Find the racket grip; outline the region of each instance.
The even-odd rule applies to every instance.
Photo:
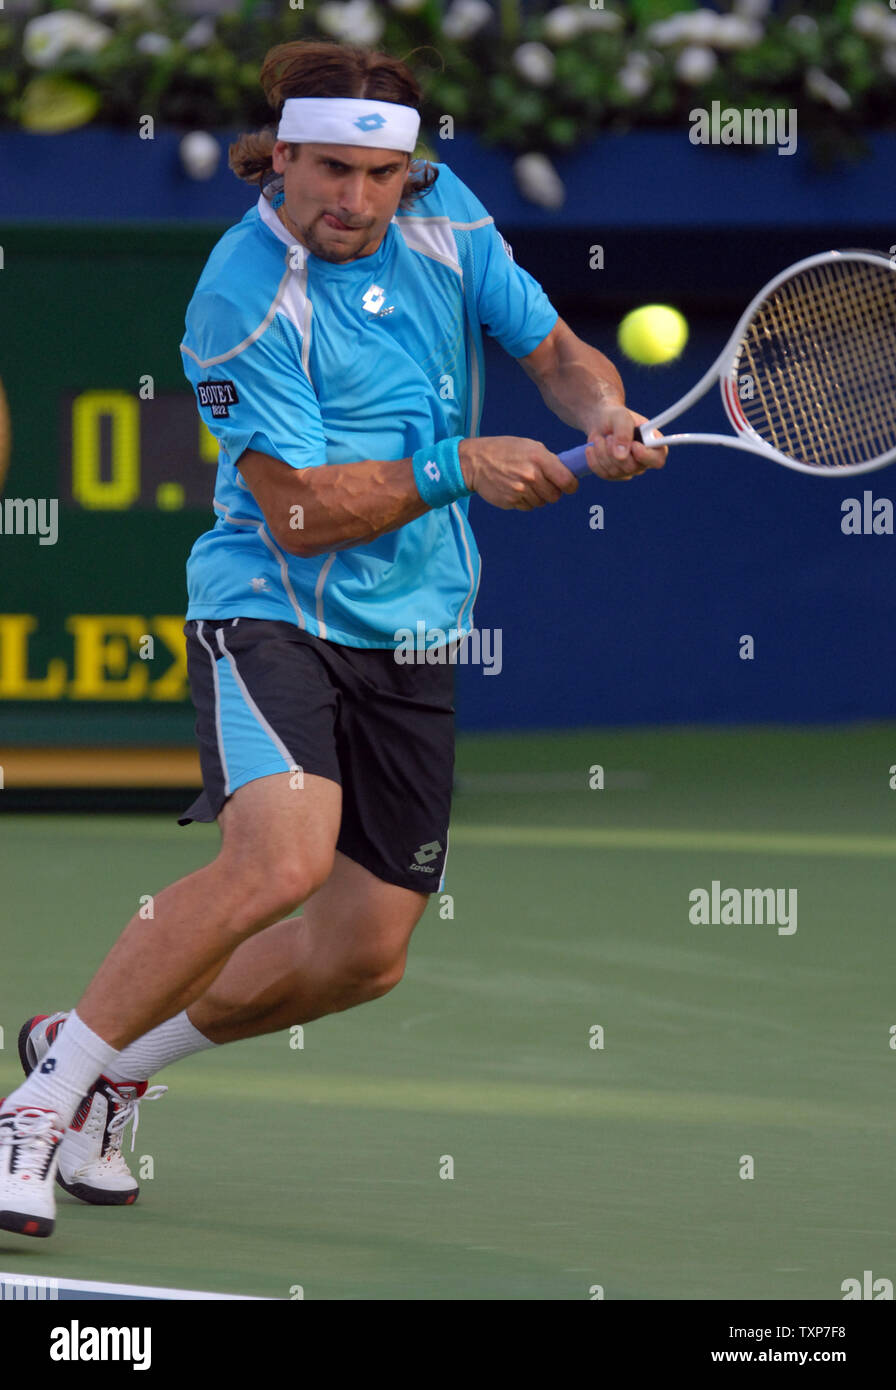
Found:
[[[585,446],[580,446],[558,454],[560,461],[577,477],[584,477],[592,472],[587,462]],[[639,443],[643,442],[640,427],[636,427],[634,431],[634,439]]]

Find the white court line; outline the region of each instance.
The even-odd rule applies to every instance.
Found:
[[[179,1300],[276,1301],[251,1296],[114,1283],[87,1281],[41,1275],[26,1275],[0,1272],[0,1284],[20,1285],[30,1289],[42,1289],[48,1286],[59,1291],[71,1291],[165,1300]]]
[[[896,835],[776,832],[657,829],[583,826],[474,824],[459,822],[451,826],[452,844],[462,847],[468,845],[544,850],[565,849],[622,849],[682,852],[731,852],[736,853],[881,858],[896,857]]]

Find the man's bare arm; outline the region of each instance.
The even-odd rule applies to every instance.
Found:
[[[558,319],[552,331],[533,352],[518,360],[523,369],[537,385],[548,408],[563,421],[587,434],[594,426],[598,409],[609,404],[625,404],[625,393],[622,381],[616,368],[606,356],[579,339],[562,318]]]
[[[264,516],[270,532],[285,551],[304,558],[365,544],[420,517],[429,508],[420,496],[414,476],[412,459],[370,460],[297,470],[275,457],[247,450],[237,464]],[[533,352],[519,361],[552,411],[594,441],[592,466],[603,478],[624,478],[662,464],[666,450],[650,449],[632,441],[633,427],[644,419],[625,408],[622,381],[609,359],[577,338],[559,318],[553,330]],[[459,444],[459,460],[466,485],[489,503],[503,509],[529,510],[555,501],[578,488],[575,478],[541,442],[513,436],[467,438]]]
[[[420,496],[414,476],[412,460],[365,460],[354,463],[297,469],[274,457],[254,451],[245,451],[237,463],[277,543],[289,553],[306,558],[367,543],[416,519],[429,509]],[[466,485],[494,506],[527,510],[559,499],[563,492],[575,492],[578,483],[540,441],[510,436],[465,439],[459,444],[459,458]]]
[[[626,408],[624,387],[618,372],[610,359],[580,339],[559,317],[551,332],[533,352],[518,360],[526,373],[536,384],[546,405],[559,419],[583,432],[594,447],[589,451],[592,470],[606,480],[627,479],[650,468],[662,467],[666,456],[666,449],[649,449],[633,439],[634,428],[646,419]]]
[[[289,553],[306,558],[368,542],[421,516],[428,509],[414,482],[412,460],[366,460],[344,465],[296,469],[276,458],[254,451],[247,451],[239,458],[238,467],[263,513],[274,539]]]

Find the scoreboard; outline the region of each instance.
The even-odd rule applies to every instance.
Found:
[[[5,744],[144,743],[192,742],[193,721],[184,658],[185,563],[195,537],[215,523],[212,507],[217,445],[201,420],[180,363],[185,311],[205,260],[225,226],[26,227],[0,228],[3,344],[0,368],[11,420],[11,457],[0,500],[0,735]]]
[[[210,469],[212,479],[218,455],[218,443],[198,416],[192,392],[155,395],[153,383],[146,381],[136,395],[123,390],[94,389],[62,397],[59,424],[60,454],[60,500],[64,506],[91,511],[119,512],[134,509],[173,511],[185,508],[205,510],[209,501]]]

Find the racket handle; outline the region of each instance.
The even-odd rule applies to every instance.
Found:
[[[579,446],[573,449],[557,454],[560,461],[577,477],[584,477],[592,472],[587,462],[585,446]],[[634,429],[634,438],[637,442],[642,443],[640,426]]]

